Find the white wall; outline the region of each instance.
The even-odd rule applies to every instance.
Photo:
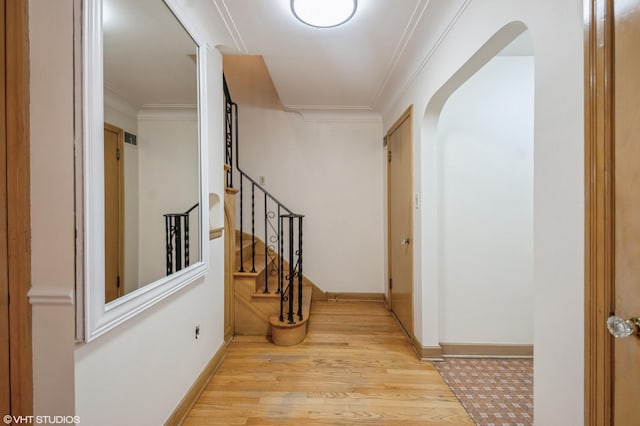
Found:
[[[154,425],[163,424],[208,362],[223,343],[224,287],[224,239],[203,242],[209,245],[209,272],[205,277],[89,344],[78,344],[76,348],[76,412],[84,423],[98,426],[102,425],[125,424]],[[223,165],[222,147],[221,66],[221,56],[216,51],[207,55],[209,75],[207,81],[209,93],[210,163],[213,170],[207,183],[210,191],[219,193],[223,191],[222,173]],[[139,133],[146,136],[148,123],[139,121]],[[201,326],[200,339],[194,340],[194,328],[197,323]],[[119,407],[115,411],[107,407]],[[141,151],[141,172],[143,167]]]
[[[223,343],[223,238],[209,242],[209,272],[205,277],[90,343],[74,343],[75,308],[72,303],[75,280],[74,253],[74,155],[73,0],[50,1],[30,1],[31,119],[32,279],[34,374],[34,409],[36,415],[80,415],[82,424],[95,426],[121,424],[162,425],[208,362]],[[210,190],[222,194],[222,63],[220,53],[213,51],[207,55],[209,106],[210,163],[212,170],[207,183]],[[205,0],[176,0],[181,13],[194,28],[194,34],[199,41],[214,46],[232,43],[223,34],[224,26],[216,16],[215,6]],[[201,324],[201,337],[197,342],[193,337],[195,322]]]
[[[130,144],[124,143],[122,156],[124,180],[124,283],[125,294],[133,291],[139,287],[139,261],[138,257],[139,247],[138,241],[139,237],[138,178],[139,174],[138,157],[138,147]],[[138,135],[137,111],[115,94],[105,89],[105,103],[104,110],[105,122],[118,127],[129,133]]]
[[[493,59],[451,95],[442,110],[438,124],[437,143],[439,147],[440,216],[440,341],[448,343],[489,343],[532,344],[534,312],[533,289],[533,120],[534,58],[525,56],[499,56]]]
[[[470,66],[475,71],[525,29],[524,25],[509,26],[492,42],[499,44],[481,50],[483,44],[511,22],[522,21],[531,32],[535,49],[534,202],[534,342],[535,350],[534,373],[535,423],[539,425],[581,425],[583,421],[583,362],[584,276],[583,245],[584,205],[583,158],[583,35],[582,2],[578,0],[560,2],[553,0],[514,2],[506,0],[470,1],[439,47],[400,91],[384,98],[385,129],[389,127],[409,105],[413,104],[418,118],[414,121],[415,185],[422,202],[414,217],[415,265],[414,276],[415,336],[426,346],[437,346],[439,341],[438,278],[438,216],[433,195],[437,190],[437,152],[434,135],[435,124],[431,115],[422,116],[430,102],[443,103],[439,91],[452,78],[466,80],[458,71]],[[559,314],[563,320],[563,327],[557,327]],[[478,51],[481,55],[468,63]]]
[[[34,415],[73,415],[75,406],[74,365],[74,318],[73,293],[75,277],[74,264],[74,237],[75,221],[73,213],[74,198],[73,115],[73,52],[72,48],[73,10],[71,0],[54,2],[31,1],[29,5],[30,94],[31,216],[31,260],[32,268],[30,296],[39,295],[42,299],[36,304],[32,298],[33,365]]]
[[[166,276],[166,239],[164,214],[185,212],[198,202],[200,190],[199,182],[198,127],[195,111],[190,111],[188,117],[174,116],[169,112],[145,115],[144,109],[139,115],[138,127],[139,171],[139,283],[144,285]],[[190,213],[190,263],[194,263],[200,259],[200,250],[195,237],[201,232],[197,222],[202,210],[198,207]]]
[[[382,293],[384,289],[383,216],[380,207],[383,196],[382,168],[378,159],[383,151],[381,121],[375,117],[366,119],[351,117],[347,114],[306,120],[299,114],[239,103],[240,129],[240,158],[242,169],[255,179],[264,175],[267,189],[276,197],[295,211],[305,215],[303,236],[304,244],[304,274],[324,291],[353,293],[364,292]]]

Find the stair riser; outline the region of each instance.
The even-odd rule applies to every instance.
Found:
[[[250,258],[252,250],[252,246],[251,235],[245,233],[242,242],[243,246],[243,254],[245,261]],[[256,255],[260,255],[264,256],[265,250],[265,245],[260,239],[256,238],[255,241],[255,245]],[[236,259],[238,262],[240,255],[240,244],[239,232],[236,235]]]
[[[255,280],[251,278],[236,278],[234,283],[235,301],[235,332],[239,335],[261,335],[266,336],[271,335],[271,331],[268,318],[273,315],[279,315],[279,298],[271,299],[259,299],[254,297],[255,293]]]

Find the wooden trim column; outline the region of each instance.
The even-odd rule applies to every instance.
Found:
[[[7,164],[6,157],[7,150],[6,125],[6,88],[4,83],[6,79],[5,46],[5,37],[6,33],[5,26],[5,0],[1,0],[0,5],[0,73],[0,107],[0,151],[0,413],[7,413],[11,412],[9,333],[9,290],[8,267],[8,244],[7,209],[8,203],[6,191]]]
[[[10,330],[11,410],[13,414],[22,416],[33,415],[33,395],[31,316],[31,309],[27,295],[31,284],[30,211],[30,161],[29,138],[29,93],[28,0],[2,0],[5,8],[5,17],[6,45],[5,49],[6,83],[6,125],[7,145],[6,149],[7,185],[8,269],[10,303],[9,308]]]
[[[613,308],[614,215],[613,96],[613,0],[585,0],[585,7],[585,208],[585,424],[589,426],[604,426],[612,424],[612,340],[606,328],[606,320]]]

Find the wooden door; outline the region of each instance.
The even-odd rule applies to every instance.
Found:
[[[615,22],[614,39],[614,158],[615,172],[614,177],[615,215],[614,310],[615,314],[625,319],[640,316],[640,0],[615,0],[614,5]],[[640,404],[637,399],[640,394],[640,337],[631,336],[614,340],[614,381],[613,392],[614,424],[618,426],[640,424]]]
[[[391,309],[411,338],[413,331],[413,184],[412,125],[412,108],[410,107],[396,123],[392,126],[387,135],[388,165],[388,225],[389,259],[389,293]]]
[[[123,218],[124,214],[123,197],[123,175],[122,160],[123,130],[105,123],[104,130],[104,157],[105,189],[105,302],[109,302],[123,295],[124,284],[123,279]]]
[[[637,425],[640,418],[640,404],[636,401],[640,390],[640,338],[634,334],[624,338],[613,338],[604,324],[613,313],[624,320],[640,317],[640,49],[640,0],[591,0],[586,3],[588,8],[587,23],[585,92],[586,182],[587,193],[586,228],[585,380],[586,424],[590,426],[618,426]]]

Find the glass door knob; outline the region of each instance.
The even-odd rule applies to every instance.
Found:
[[[607,327],[610,333],[616,338],[624,338],[634,334],[638,335],[640,338],[640,318],[632,318],[627,320],[615,315],[611,315],[607,320]]]

